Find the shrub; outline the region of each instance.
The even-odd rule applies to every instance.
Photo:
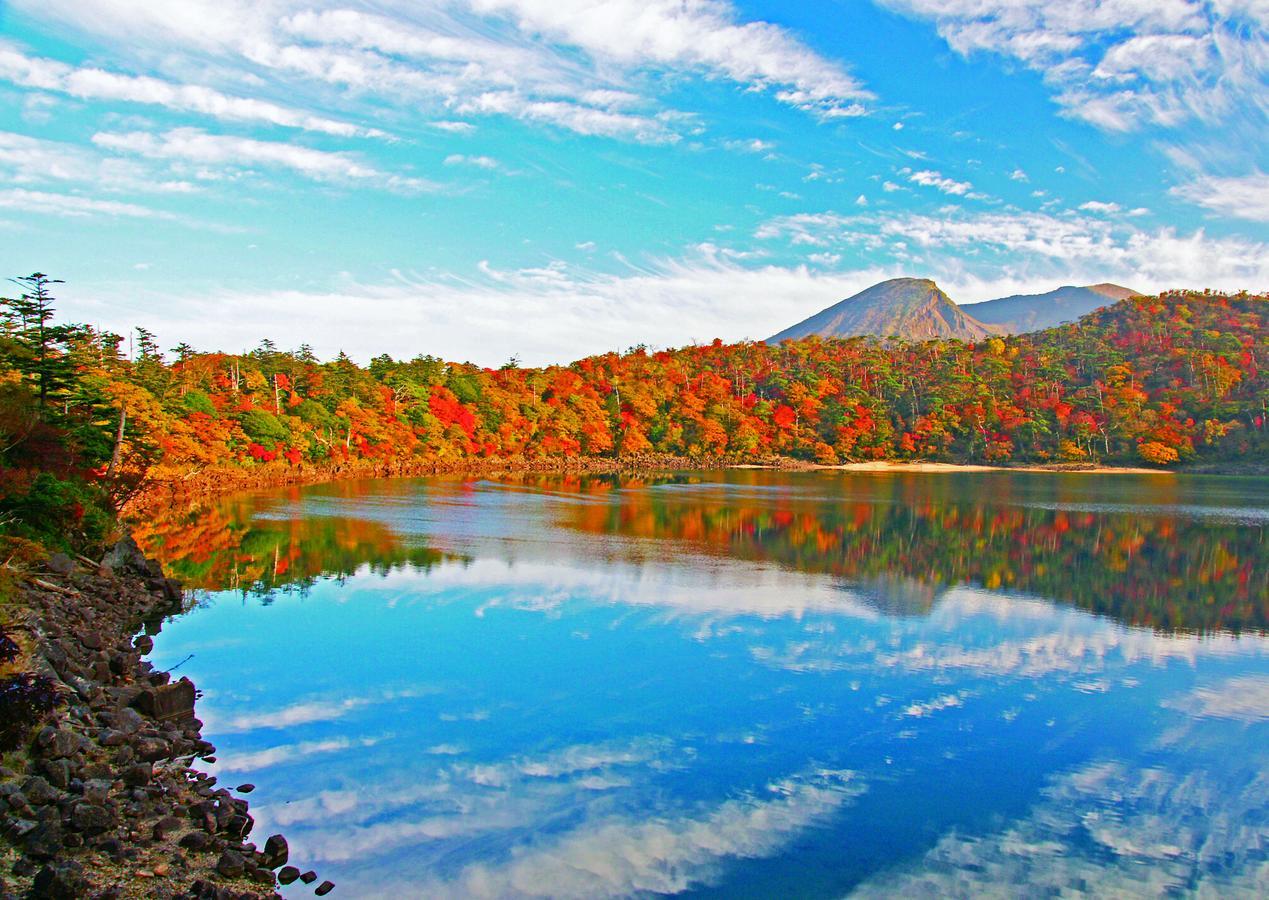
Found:
[[[57,706],[60,700],[52,680],[45,676],[25,672],[0,679],[0,752],[7,752],[18,748],[32,728],[36,725]]]
[[[24,672],[0,678],[0,753],[17,749],[31,729],[58,705],[59,699],[53,683],[49,678]],[[0,626],[0,664],[10,664],[18,658],[20,648]]]
[[[209,396],[201,390],[190,390],[184,397],[182,401],[185,411],[193,413],[203,413],[214,418],[216,417],[217,411]]]
[[[30,473],[19,473],[0,482],[0,519],[9,533],[39,541],[49,547],[65,550],[80,548],[95,549],[104,541],[112,526],[113,520],[108,497],[100,487],[86,482],[61,479],[48,472],[40,472],[31,477],[22,477]]]
[[[252,442],[262,445],[269,450],[273,450],[279,444],[284,444],[290,440],[290,431],[275,415],[263,410],[253,409],[242,412],[239,424],[243,431]]]

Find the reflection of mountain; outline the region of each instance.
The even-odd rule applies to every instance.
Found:
[[[347,577],[365,565],[379,575],[406,566],[426,570],[452,557],[430,548],[405,546],[398,535],[377,521],[335,516],[296,516],[275,519],[258,517],[260,498],[248,495],[209,503],[139,527],[135,535],[145,548],[161,560],[168,572],[189,588],[218,590],[229,589],[268,596],[278,589],[303,589],[321,577]]]
[[[910,617],[926,615],[945,593],[945,588],[911,577],[891,573],[867,578],[847,585],[854,598],[890,617]]]

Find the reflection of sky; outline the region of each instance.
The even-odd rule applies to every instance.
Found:
[[[1269,842],[1269,640],[1261,636],[1172,636],[1134,629],[1040,600],[963,587],[947,590],[927,615],[891,617],[826,577],[653,544],[637,558],[604,545],[623,538],[563,533],[551,527],[546,504],[392,502],[387,512],[365,498],[349,503],[473,560],[376,576],[368,571],[265,606],[228,594],[166,627],[155,655],[160,667],[196,654],[184,668],[207,693],[199,708],[226,784],[254,781],[258,837],[284,829],[297,861],[313,864],[348,896],[608,896],[693,890],[723,896],[841,896],[851,891],[973,895],[1027,883],[1049,888],[1156,893],[1168,884],[1246,894],[1264,883]],[[336,500],[322,499],[323,515],[338,512]]]

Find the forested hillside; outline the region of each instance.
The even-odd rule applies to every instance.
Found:
[[[48,278],[38,275],[23,280],[23,295],[5,301],[0,341],[0,513],[13,528],[50,528],[49,509],[85,534],[99,527],[92,509],[108,495],[119,498],[144,478],[176,479],[217,470],[319,468],[361,459],[451,463],[476,458],[636,457],[654,452],[681,455],[789,456],[823,463],[884,459],[932,459],[969,462],[1102,461],[1171,465],[1197,459],[1269,459],[1269,297],[1180,292],[1126,300],[1058,329],[979,341],[881,342],[868,338],[707,345],[660,351],[638,348],[545,368],[486,368],[422,355],[405,362],[382,356],[361,367],[345,356],[322,362],[306,347],[284,351],[267,339],[247,353],[202,352],[185,344],[164,352],[152,334],[139,327],[131,341],[84,326],[56,323]]]

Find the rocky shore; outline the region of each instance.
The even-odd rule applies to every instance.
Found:
[[[181,586],[164,576],[158,564],[145,558],[130,537],[116,544],[101,563],[54,553],[40,572],[24,572],[10,601],[10,633],[25,631],[26,668],[50,678],[62,699],[56,711],[35,730],[30,746],[4,756],[0,778],[0,900],[11,898],[256,898],[277,897],[276,885],[300,882],[321,897],[335,887],[290,863],[286,839],[278,834],[254,844],[248,801],[237,795],[252,790],[249,784],[231,790],[193,767],[195,760],[214,761],[215,747],[201,737],[201,723],[195,716],[196,688],[187,678],[175,678],[144,660],[163,616],[181,610]]]

